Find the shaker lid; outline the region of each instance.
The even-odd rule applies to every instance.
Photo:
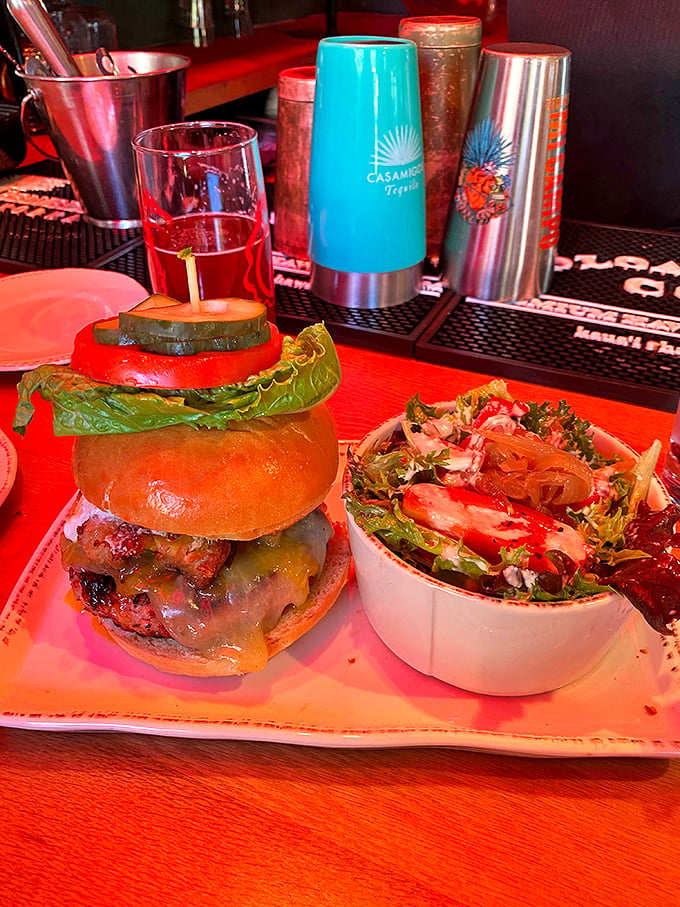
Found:
[[[449,47],[460,47],[480,45],[482,35],[482,23],[479,18],[468,16],[440,15],[442,16],[430,16],[410,17],[402,19],[399,24],[399,37],[411,40],[419,46],[425,46],[442,48]]]
[[[488,55],[503,56],[514,56],[530,58],[535,57],[558,58],[571,56],[571,51],[564,47],[557,45],[537,43],[514,42],[489,45],[484,48],[484,53]]]
[[[281,71],[278,76],[278,92],[279,98],[295,101],[313,101],[315,94],[315,85],[316,67],[312,65],[289,68]]]

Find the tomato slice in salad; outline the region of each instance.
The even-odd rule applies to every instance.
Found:
[[[564,523],[524,506],[510,503],[506,505],[499,499],[463,488],[423,483],[411,485],[405,492],[402,506],[405,513],[415,521],[455,539],[459,539],[473,551],[492,563],[498,563],[501,548],[511,549],[526,545],[528,553],[535,559],[551,550],[561,551],[577,564],[584,563],[592,550],[577,530]]]
[[[76,335],[70,365],[75,371],[96,381],[109,384],[160,389],[195,389],[217,387],[241,382],[276,363],[281,358],[282,338],[276,327],[271,325],[271,337],[267,342],[240,350],[203,353],[186,356],[176,356],[147,352],[134,345],[118,345],[98,343],[93,335],[93,325],[89,324]]]
[[[518,401],[510,400],[492,395],[472,423],[472,428],[478,428],[482,426],[489,420],[499,416],[505,416],[509,417],[514,416],[519,417],[529,411],[529,406]]]

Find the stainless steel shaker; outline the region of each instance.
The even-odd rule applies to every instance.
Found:
[[[506,301],[531,298],[547,291],[552,275],[560,225],[569,93],[571,51],[554,45],[512,43],[490,46],[482,50],[475,94],[460,162],[456,189],[452,200],[444,249],[445,271],[450,287],[460,294],[485,300]]]
[[[425,193],[422,130],[416,44],[406,39],[356,35],[326,37],[318,43],[309,178],[309,251],[312,293],[327,302],[348,307],[371,309],[399,305],[413,299],[419,292],[425,251]]]

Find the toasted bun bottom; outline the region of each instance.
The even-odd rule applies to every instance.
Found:
[[[334,523],[335,534],[329,542],[324,567],[313,583],[310,594],[302,606],[287,609],[277,624],[265,637],[269,659],[283,650],[313,627],[329,610],[338,597],[348,578],[351,559],[346,526]],[[208,656],[184,646],[174,640],[143,637],[133,632],[122,630],[109,619],[98,619],[113,640],[135,658],[167,673],[197,676],[228,676],[242,673],[231,659]]]
[[[72,466],[75,482],[89,503],[128,522],[154,531],[247,541],[288,527],[320,505],[335,480],[338,466],[338,438],[332,415],[325,404],[304,412],[231,423],[227,430],[175,425],[137,433],[82,436],[75,439]]]

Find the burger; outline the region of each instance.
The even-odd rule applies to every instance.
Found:
[[[348,562],[344,532],[333,526],[320,506],[336,477],[338,446],[333,421],[325,404],[302,413],[256,418],[223,430],[177,425],[136,434],[86,436],[75,439],[72,471],[81,496],[66,523],[60,545],[75,596],[123,648],[140,659],[168,672],[201,675],[243,673],[263,668],[270,657],[293,642],[325,614],[346,582]]]
[[[187,316],[187,305],[153,297],[140,310],[153,309],[153,315],[125,316],[88,326],[76,336],[69,366],[43,366],[22,377],[14,429],[24,432],[33,414],[31,395],[37,391],[52,403],[55,434],[74,434],[72,469],[79,492],[62,530],[61,555],[75,598],[119,646],[136,658],[165,672],[204,676],[223,676],[260,670],[277,654],[313,627],[333,605],[347,580],[350,558],[345,526],[331,522],[323,503],[337,475],[339,439],[326,400],[338,386],[340,375],[335,348],[323,324],[307,327],[296,337],[281,337],[273,324],[263,325],[264,307],[225,300],[229,318],[215,310]]]

